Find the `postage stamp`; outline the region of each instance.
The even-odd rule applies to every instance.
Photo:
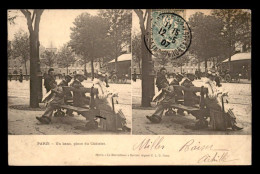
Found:
[[[167,57],[174,59],[175,59],[183,55],[188,49],[191,43],[191,31],[187,22],[179,15],[170,11],[167,11],[153,10],[151,14],[151,45],[150,50],[155,57],[162,54]]]

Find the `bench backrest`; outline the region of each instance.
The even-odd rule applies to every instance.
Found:
[[[192,86],[190,87],[186,87],[178,85],[174,85],[174,89],[179,90],[184,92],[184,104],[185,102],[185,98],[187,98],[190,96],[185,97],[185,95],[190,95],[187,93],[193,92],[197,93],[198,91],[200,94],[200,98],[199,103],[200,107],[204,107],[205,105],[205,95],[207,98],[208,94],[208,89],[203,86],[199,87]]]
[[[203,94],[207,94],[208,93],[208,89],[203,86],[201,87],[194,87],[196,86],[186,87],[178,85],[174,85],[174,88],[177,89],[185,91],[196,92],[201,92],[201,90],[205,93]]]
[[[90,93],[90,103],[89,105],[91,109],[95,107],[95,96],[97,99],[98,95],[98,89],[93,87],[89,88],[82,87],[78,88],[76,88],[68,86],[64,86],[63,89],[65,93],[68,92],[73,92],[73,97],[75,92]],[[74,101],[73,102],[74,104]]]

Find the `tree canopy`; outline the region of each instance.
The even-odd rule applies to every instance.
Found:
[[[207,68],[207,60],[208,60],[213,57],[217,57],[221,55],[225,54],[226,47],[223,45],[224,39],[221,33],[223,26],[222,21],[213,16],[207,16],[200,12],[197,12],[189,18],[189,24],[191,28],[192,34],[192,40],[191,45],[189,51],[192,54],[198,59],[198,62],[205,61],[205,68]]]
[[[18,58],[21,63],[22,64],[23,64],[25,68],[26,74],[27,76],[27,68],[26,63],[30,58],[30,50],[29,37],[27,33],[23,31],[20,31],[14,35],[14,38],[12,42],[12,47],[11,54],[14,59],[16,59]]]
[[[212,15],[222,21],[221,33],[223,36],[224,40],[225,41],[221,43],[227,48],[226,51],[227,54],[229,59],[229,67],[230,69],[230,64],[231,56],[235,54],[236,52],[236,48],[240,46],[241,46],[245,49],[242,51],[247,51],[251,50],[251,14],[248,10],[238,9],[216,9],[212,11]]]
[[[93,62],[99,58],[105,57],[107,52],[106,53],[107,37],[108,37],[107,32],[109,28],[108,21],[107,21],[99,16],[91,16],[90,14],[86,13],[82,13],[81,15],[77,16],[74,22],[73,21],[74,27],[71,28],[72,32],[70,36],[71,40],[70,39],[69,45],[75,52],[76,53],[82,55],[82,58],[84,63],[91,62],[92,66],[91,65],[92,72],[92,76],[93,78],[94,72]]]
[[[106,51],[110,58],[105,61],[110,61],[111,59],[115,59],[115,69],[117,69],[117,57],[122,53],[123,49],[127,49],[127,47],[131,45],[131,37],[132,19],[132,15],[131,10],[117,9],[102,9],[104,10],[99,10],[99,16],[100,16],[108,22],[109,26],[108,30],[107,31],[109,43],[109,44],[106,46],[110,48]]]
[[[67,75],[68,73],[68,67],[69,67],[76,61],[75,56],[75,55],[72,50],[72,49],[68,47],[68,44],[64,44],[60,50],[59,51],[57,55],[57,62],[59,67],[63,68],[67,68]]]
[[[42,64],[43,62],[46,66],[51,67],[53,66],[56,60],[57,56],[53,51],[45,50],[41,55],[42,59],[43,57]]]

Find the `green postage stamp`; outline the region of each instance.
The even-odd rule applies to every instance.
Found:
[[[162,54],[165,56],[173,58],[177,58],[184,54],[188,49],[191,43],[191,32],[188,23],[181,16],[177,14],[172,11],[156,10],[152,10],[151,17],[151,45],[150,50],[154,56],[158,57],[157,56]]]

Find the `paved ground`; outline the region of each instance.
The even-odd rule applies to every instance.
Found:
[[[105,132],[99,128],[98,130],[86,131],[75,129],[76,126],[84,126],[86,122],[85,118],[74,113],[75,117],[55,118],[53,119],[53,123],[49,125],[43,125],[39,124],[35,117],[43,115],[44,107],[42,103],[40,106],[41,108],[36,111],[24,110],[12,109],[12,106],[17,105],[22,105],[24,106],[29,105],[29,81],[24,81],[21,83],[18,81],[8,81],[8,133],[15,135],[42,134],[52,135],[59,134],[119,134],[127,134],[129,133],[119,131],[118,133],[112,132]],[[127,124],[131,129],[132,125],[132,121],[131,95],[131,84],[110,84],[110,87],[119,93],[118,104],[115,105],[115,110],[121,109],[125,115],[127,119]],[[91,86],[90,80],[84,81],[83,85],[87,87]],[[45,95],[45,90],[43,87],[43,92]],[[57,80],[58,82],[61,80]]]
[[[251,84],[246,80],[243,81],[243,83],[222,83],[224,90],[229,91],[229,104],[225,104],[234,108],[234,112],[237,117],[238,126],[239,125],[245,128],[240,131],[223,131],[201,130],[194,130],[185,128],[186,125],[194,125],[195,121],[195,117],[191,115],[182,116],[178,115],[173,117],[169,116],[164,116],[162,122],[159,124],[152,124],[144,117],[147,115],[151,115],[154,111],[155,103],[151,103],[153,107],[149,108],[144,108],[140,107],[141,99],[141,81],[137,79],[137,82],[132,82],[132,101],[133,109],[132,113],[133,117],[133,134],[163,134],[167,135],[174,134],[192,134],[190,135],[209,134],[251,134],[251,107],[252,109],[251,100]],[[201,86],[204,82],[201,80],[197,80],[194,82],[195,86]]]

